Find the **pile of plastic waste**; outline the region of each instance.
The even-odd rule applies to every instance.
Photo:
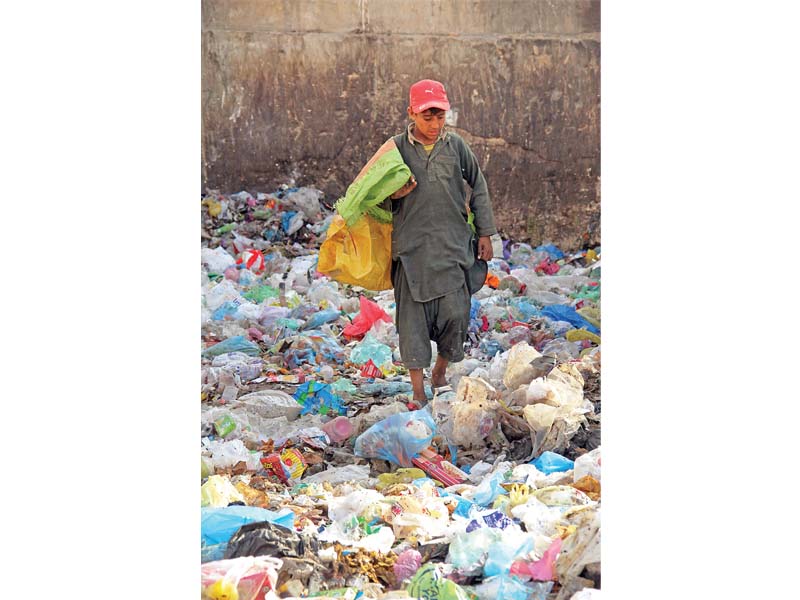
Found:
[[[201,580],[203,598],[233,600],[281,598],[374,598],[587,600],[600,597],[601,456],[600,451],[600,248],[566,254],[550,243],[538,247],[496,238],[486,286],[473,296],[465,360],[448,367],[448,387],[426,390],[428,401],[422,408],[412,403],[410,378],[399,357],[392,290],[376,293],[332,281],[316,271],[317,251],[333,216],[331,205],[317,189],[283,187],[271,194],[208,194],[202,198],[201,479]]]

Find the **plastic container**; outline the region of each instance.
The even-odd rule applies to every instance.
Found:
[[[353,425],[347,417],[343,416],[339,416],[322,425],[322,429],[326,433],[333,443],[340,443],[348,439],[353,434],[354,430]]]

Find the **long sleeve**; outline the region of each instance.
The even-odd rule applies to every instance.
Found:
[[[474,214],[474,222],[478,237],[489,236],[497,233],[491,202],[486,181],[475,156],[467,144],[463,142],[459,152],[463,177],[472,189],[470,201],[470,209]]]

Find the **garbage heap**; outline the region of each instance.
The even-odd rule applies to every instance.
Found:
[[[473,296],[466,359],[448,368],[449,387],[426,390],[428,401],[422,408],[411,403],[411,383],[399,357],[392,290],[376,293],[334,282],[316,271],[317,252],[334,212],[319,190],[284,186],[272,193],[208,194],[202,198],[201,561],[202,597],[212,599],[329,598],[526,599],[584,600],[599,597],[601,485],[600,426],[600,248],[566,254],[550,243],[536,248],[496,237],[485,286]]]

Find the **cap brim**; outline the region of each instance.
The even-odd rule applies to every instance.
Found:
[[[422,104],[415,108],[413,106],[412,109],[415,113],[420,113],[431,108],[440,108],[446,111],[450,109],[450,105],[449,102],[439,101],[430,101]]]

